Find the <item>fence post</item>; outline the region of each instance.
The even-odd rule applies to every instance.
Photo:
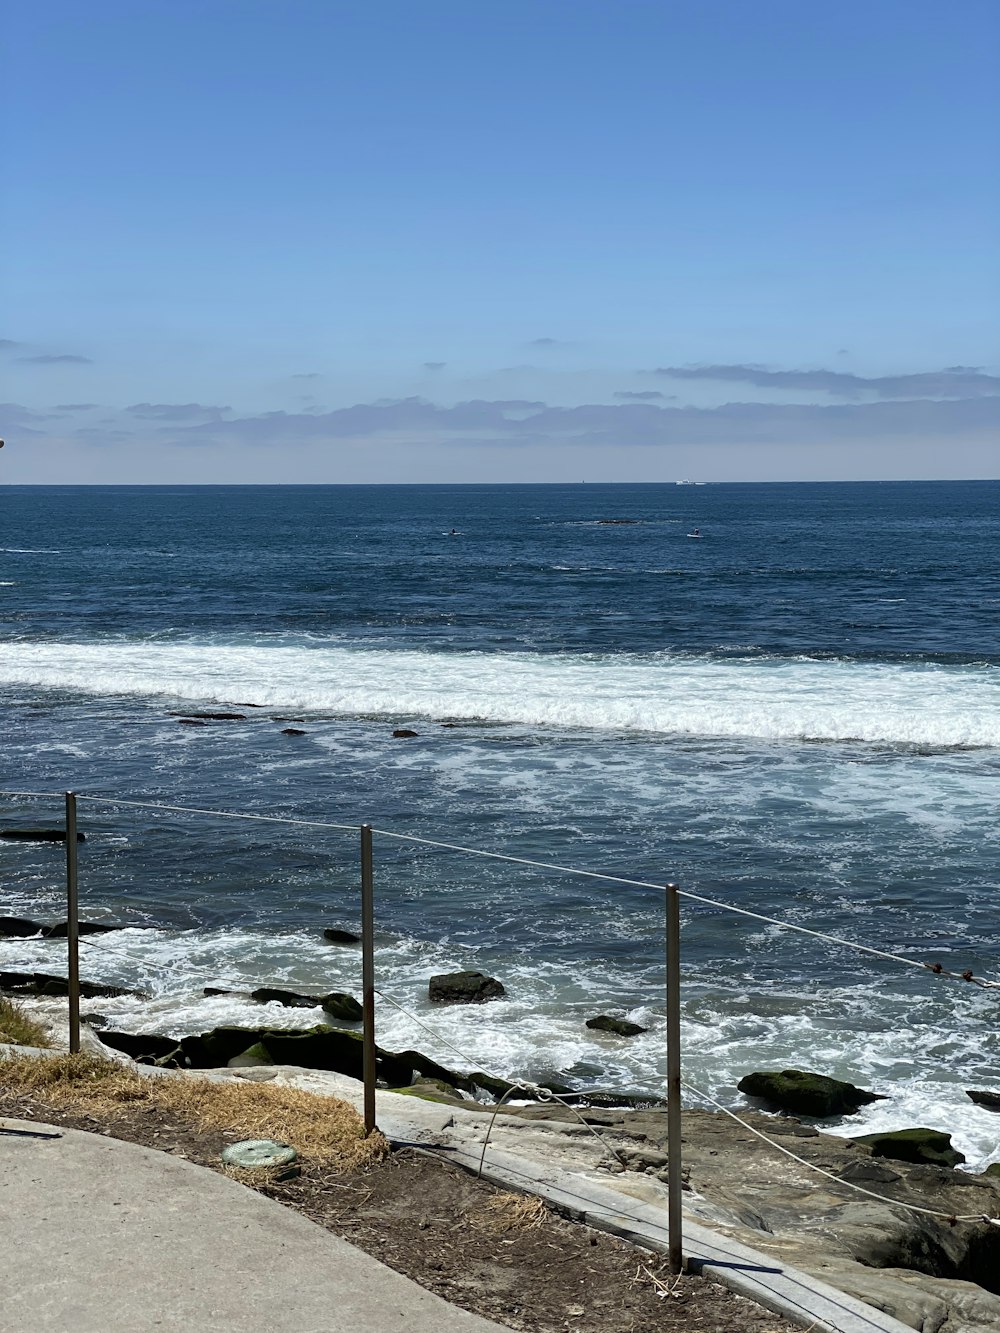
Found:
[[[67,908],[68,994],[69,1047],[71,1053],[78,1053],[80,1049],[80,1015],[78,897],[78,851],[76,795],[68,790],[65,794],[65,833]]]
[[[668,1200],[668,1254],[671,1273],[681,1273],[683,1265],[682,1224],[681,1067],[680,1024],[680,923],[678,886],[672,883],[666,885],[666,1001]]]
[[[366,1137],[376,1128],[375,1095],[376,1073],[374,971],[374,904],[372,830],[370,825],[364,823],[360,828],[361,852],[361,905],[362,961],[364,1121]]]

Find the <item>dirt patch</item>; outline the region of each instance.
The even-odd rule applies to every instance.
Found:
[[[380,1165],[343,1172],[307,1163],[299,1177],[286,1181],[264,1180],[260,1192],[296,1210],[455,1304],[513,1329],[534,1333],[658,1333],[675,1328],[691,1333],[786,1333],[794,1326],[704,1278],[670,1276],[662,1257],[558,1217],[533,1199],[507,1194],[425,1154],[405,1148]],[[96,1114],[54,1106],[38,1095],[15,1095],[0,1085],[0,1115],[41,1121],[108,1135],[167,1152],[219,1170],[221,1149],[240,1135],[204,1127],[181,1111],[143,1104],[125,1104]]]

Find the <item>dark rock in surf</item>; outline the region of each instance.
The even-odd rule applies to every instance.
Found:
[[[860,1107],[885,1098],[845,1082],[814,1073],[797,1070],[785,1070],[778,1072],[754,1072],[739,1081],[738,1090],[749,1096],[762,1100],[772,1108],[793,1114],[822,1118],[855,1113]]]
[[[606,1032],[623,1037],[633,1037],[645,1033],[648,1029],[628,1020],[602,1014],[586,1021],[586,1028]]]
[[[184,720],[207,721],[240,721],[247,720],[246,715],[241,713],[216,711],[185,712],[172,712],[168,715],[178,717]]]
[[[262,987],[250,992],[250,998],[260,1003],[276,1002],[288,1007],[303,1008],[320,1007],[332,1017],[347,1022],[359,1022],[362,1017],[362,1007],[351,995],[344,993],[331,993],[323,995],[309,995],[283,989]]]
[[[394,738],[415,738],[420,734],[411,729],[403,728],[399,728],[394,730],[392,734]]]
[[[330,943],[343,945],[360,943],[361,937],[353,932],[337,928],[326,928],[323,932],[323,936],[324,940]]]
[[[78,934],[82,936],[102,934],[125,929],[123,926],[88,922],[78,922]],[[65,938],[68,931],[68,923],[64,921],[42,928],[42,935],[46,938]]]
[[[228,989],[215,987],[204,987],[202,992],[205,997],[214,997],[234,995],[239,993]]]
[[[346,993],[331,993],[322,998],[321,1005],[323,1011],[339,1021],[354,1023],[362,1021],[363,1016],[362,1006],[354,997]]]
[[[1000,1112],[1000,1093],[986,1090],[966,1090],[966,1094],[974,1103],[992,1111]]]
[[[200,719],[190,718],[181,718],[178,724],[193,727],[203,727],[208,725],[206,721]]]
[[[34,995],[51,995],[62,996],[68,994],[68,978],[45,974],[2,971],[0,975],[0,989],[14,993]],[[81,980],[79,984],[80,996],[86,998],[113,998],[127,996],[142,999],[150,999],[146,992],[95,983]]]
[[[291,727],[284,727],[281,732],[282,735],[291,736],[301,736],[307,734],[305,731],[299,728]]]
[[[450,974],[439,974],[431,977],[428,986],[428,997],[431,1002],[443,1004],[467,1004],[482,1003],[502,997],[505,993],[505,988],[498,980],[476,971],[462,971]]]
[[[13,938],[26,938],[41,934],[44,928],[40,924],[25,918],[6,916],[0,916],[0,937]]]
[[[921,1127],[910,1129],[859,1136],[853,1139],[853,1143],[870,1146],[873,1156],[913,1163],[924,1163],[953,1168],[966,1160],[964,1154],[952,1147],[950,1134]]]
[[[49,829],[15,828],[11,829],[0,830],[0,839],[13,841],[58,842],[65,842],[66,838],[65,829]],[[77,843],[86,841],[85,834],[77,831]]]

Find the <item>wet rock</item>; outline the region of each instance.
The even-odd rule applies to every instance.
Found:
[[[738,1084],[739,1091],[768,1103],[770,1107],[793,1114],[822,1118],[854,1113],[862,1106],[885,1098],[845,1082],[807,1071],[789,1069],[778,1072],[758,1071],[744,1077]]]
[[[311,996],[280,988],[260,987],[250,992],[250,998],[259,1003],[277,1002],[287,1007],[304,1008],[318,1007],[321,1002],[321,997]]]
[[[185,713],[171,711],[169,715],[178,717],[185,721],[240,721],[247,720],[245,714],[241,713],[218,711],[204,711]]]
[[[12,841],[59,842],[65,842],[66,838],[65,829],[59,828],[53,829],[15,828],[0,830],[0,839]],[[85,835],[78,830],[77,835],[77,841],[82,842],[86,841]]]
[[[208,986],[210,987],[204,987],[202,992],[205,997],[209,997],[230,996],[239,993],[228,989]]]
[[[78,922],[78,936],[102,934],[125,929],[123,926],[88,922]],[[46,938],[65,938],[68,931],[68,923],[64,921],[42,928],[42,935]]]
[[[360,1022],[363,1017],[362,1006],[354,997],[346,993],[332,993],[323,997],[321,1003],[322,1009],[336,1020],[347,1022]]]
[[[331,993],[323,995],[310,995],[282,989],[265,987],[256,989],[250,993],[250,998],[260,1003],[277,1002],[288,1007],[303,1008],[320,1007],[332,1017],[341,1021],[350,1022],[362,1021],[362,1007],[351,995],[344,993]]]
[[[632,1037],[645,1033],[648,1029],[628,1020],[602,1014],[586,1021],[586,1028],[606,1032],[623,1037]]]
[[[307,734],[305,731],[299,728],[291,727],[284,727],[281,732],[282,735],[291,736],[301,736]]]
[[[36,973],[27,973],[3,971],[0,975],[0,989],[22,994],[51,995],[61,996],[68,994],[68,978]],[[79,985],[80,995],[85,998],[132,996],[141,999],[151,998],[145,992],[85,981],[81,981]]]
[[[41,924],[24,918],[9,916],[0,916],[0,937],[18,938],[25,938],[40,934],[44,929]]]
[[[392,733],[393,738],[415,738],[420,734],[411,729],[403,728],[397,728]]]
[[[920,1127],[854,1137],[853,1142],[869,1146],[874,1157],[885,1158],[912,1163],[924,1163],[947,1167],[953,1167],[965,1161],[965,1156],[951,1146],[951,1134],[940,1131]]]
[[[343,945],[361,943],[361,936],[350,931],[337,928],[326,928],[323,932],[323,936],[324,940],[330,943]]]
[[[990,1110],[1000,1112],[1000,1093],[986,1090],[967,1090],[966,1094],[973,1102]]]
[[[428,995],[431,1002],[445,1004],[463,1004],[482,1003],[502,997],[505,993],[505,988],[498,980],[476,971],[462,971],[450,974],[439,974],[429,978]]]

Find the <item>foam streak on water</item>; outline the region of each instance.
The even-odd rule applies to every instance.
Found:
[[[209,644],[46,643],[11,647],[0,664],[0,681],[10,685],[82,691],[108,696],[156,696],[221,703],[236,698],[262,706],[339,715],[406,715],[417,718],[478,719],[535,726],[655,733],[660,735],[805,740],[848,740],[926,746],[1000,746],[1000,674],[990,668],[775,659],[717,660],[694,656],[460,654],[356,649],[327,644],[272,646]]]

